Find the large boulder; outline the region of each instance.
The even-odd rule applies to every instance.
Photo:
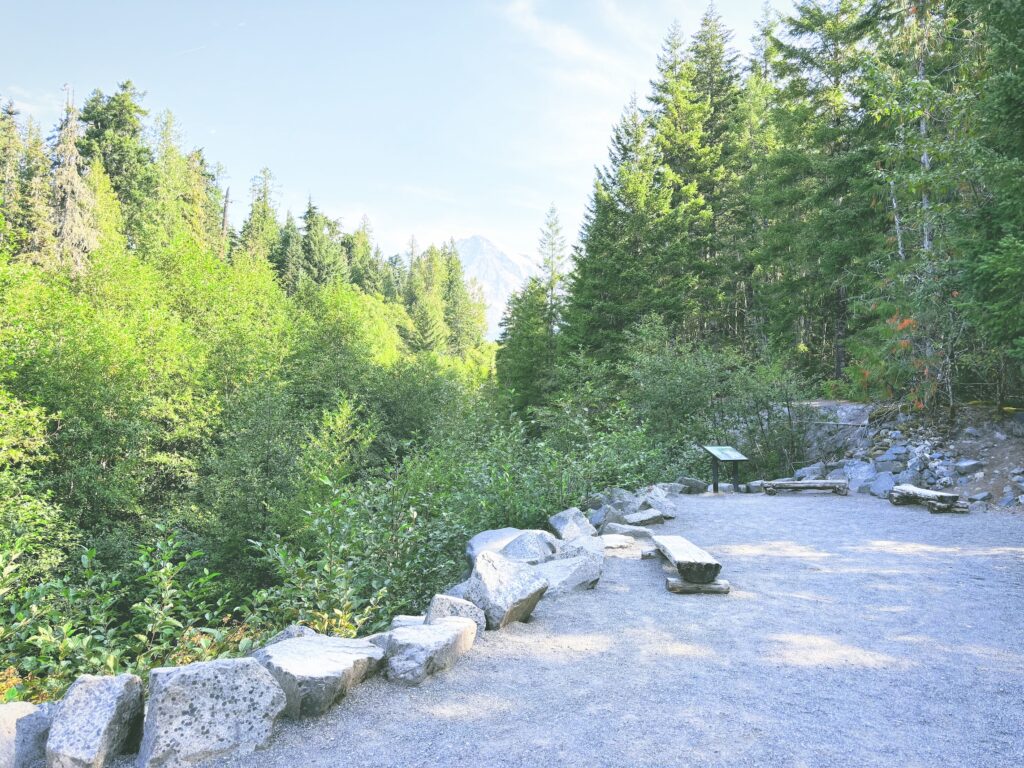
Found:
[[[882,472],[877,475],[871,483],[869,491],[871,495],[881,498],[888,498],[889,493],[896,484],[895,476],[890,472]]]
[[[683,490],[679,493],[692,494],[699,494],[705,492],[708,485],[706,481],[696,478],[684,475],[677,478],[676,482]]]
[[[182,667],[158,668],[151,671],[143,737],[137,764],[139,768],[178,768],[216,759],[225,759],[249,754],[269,741],[274,723],[286,706],[286,696],[274,677],[253,657],[193,663]]]
[[[55,709],[46,744],[47,768],[100,768],[110,763],[115,756],[135,746],[143,710],[142,681],[137,675],[124,674],[115,676],[82,675],[73,683]]]
[[[33,768],[45,764],[46,754],[46,744],[55,705],[48,704],[36,705],[26,702],[13,702],[6,704],[0,704],[0,768]]]
[[[319,635],[314,630],[306,626],[293,624],[287,627],[272,637],[264,643],[263,647],[265,647],[287,640],[299,637],[309,637]]]
[[[438,619],[435,623],[400,628],[389,632],[385,648],[386,662],[385,674],[389,680],[408,685],[418,685],[429,676],[452,667],[460,657],[472,647],[477,631],[473,619],[451,616]],[[480,557],[487,557],[490,553],[482,553]]]
[[[499,629],[510,623],[527,620],[547,588],[547,582],[526,565],[512,561],[497,553],[484,551],[478,556],[464,597],[484,611],[488,629]]]
[[[633,493],[621,488],[613,488],[590,496],[583,502],[582,509],[597,509],[604,506],[612,506],[622,511],[633,512],[639,507],[639,500]]]
[[[503,557],[516,562],[531,564],[537,564],[552,559],[558,551],[559,543],[555,537],[546,531],[534,530],[526,530],[510,541],[498,551]]]
[[[483,610],[468,600],[447,595],[435,595],[432,599],[426,613],[426,624],[433,624],[444,618],[455,616],[473,620],[477,627],[477,636],[482,635],[486,628],[486,618]]]
[[[591,589],[596,586],[601,576],[602,568],[592,558],[584,556],[558,559],[533,566],[534,571],[547,581],[549,586],[545,595],[558,595],[574,590]]]
[[[551,516],[548,521],[553,531],[563,540],[570,540],[582,536],[591,536],[596,535],[597,531],[580,509],[573,507]]]
[[[668,500],[668,493],[662,488],[656,485],[651,485],[637,491],[637,496],[639,500],[639,509],[642,510],[663,506]]]
[[[255,652],[251,655],[269,671],[284,692],[286,698],[285,715],[293,718],[323,714],[339,699],[380,666],[384,654],[380,648],[366,640],[337,638],[317,634],[312,636],[300,636],[278,642]]]
[[[475,563],[477,556],[484,551],[499,551],[506,545],[522,533],[522,529],[508,527],[504,528],[482,531],[470,539],[466,546],[466,555],[470,563]]]
[[[878,472],[870,462],[857,460],[850,460],[845,463],[842,469],[845,478],[848,482],[850,491],[857,493],[869,493],[871,486],[878,474]]]
[[[563,543],[560,548],[557,558],[587,557],[599,568],[603,566],[605,554],[605,545],[602,537],[583,536]]]
[[[819,461],[811,465],[797,469],[794,473],[795,480],[817,480],[824,479],[827,472],[825,464]]]
[[[668,495],[675,495],[687,493],[687,487],[679,483],[674,483],[666,482],[656,484],[652,487],[657,488],[663,491]]]
[[[402,615],[401,614],[393,617],[388,628],[392,630],[401,627],[425,624],[426,620],[425,615]]]

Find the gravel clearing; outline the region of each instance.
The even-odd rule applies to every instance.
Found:
[[[455,668],[410,689],[377,678],[367,682],[322,718],[280,723],[270,748],[238,761],[210,766],[426,766],[903,766],[1024,766],[1024,517],[996,512],[966,515],[931,515],[922,507],[896,507],[877,499],[816,494],[680,497],[674,503],[678,518],[656,528],[659,533],[681,534],[718,557],[734,590],[727,596],[680,596],[665,591],[666,566],[659,560],[609,559],[597,590],[542,600],[530,622],[487,634]]]

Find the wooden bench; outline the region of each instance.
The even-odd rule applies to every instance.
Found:
[[[779,490],[827,490],[839,495],[848,495],[849,487],[847,480],[795,480],[793,481],[765,481],[763,485],[764,492],[768,495],[776,495]]]
[[[919,503],[924,505],[933,513],[968,513],[968,504],[961,500],[958,494],[935,491],[921,488],[908,484],[900,484],[892,488],[888,497],[890,502],[895,505],[899,505]]]

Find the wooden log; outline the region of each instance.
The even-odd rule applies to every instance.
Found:
[[[967,512],[967,503],[961,502],[958,494],[937,491],[921,488],[908,484],[901,484],[893,487],[889,493],[889,501],[895,505],[919,503],[926,506],[931,512]]]
[[[774,495],[780,490],[827,490],[839,495],[848,495],[849,486],[847,480],[805,480],[801,481],[765,481],[763,485],[764,492],[769,495]]]
[[[728,594],[731,588],[729,581],[718,579],[710,583],[704,584],[693,583],[672,577],[666,577],[666,589],[671,592],[679,594]]]
[[[670,536],[653,536],[653,542],[665,557],[677,570],[682,578],[687,582],[701,584],[709,584],[716,579],[721,570],[722,565],[707,552],[681,536],[668,535]]]

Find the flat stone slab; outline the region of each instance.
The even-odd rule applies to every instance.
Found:
[[[600,579],[602,571],[601,565],[590,558],[585,556],[574,557],[554,560],[534,566],[534,571],[544,578],[548,583],[548,589],[545,595],[557,595],[576,590],[593,589]]]
[[[274,722],[286,707],[286,696],[274,677],[253,657],[193,663],[182,667],[157,668],[150,672],[149,694],[142,742],[136,768],[179,768],[217,759],[248,755],[269,742]]]
[[[510,542],[524,532],[523,529],[509,527],[498,529],[487,530],[477,534],[470,539],[466,546],[466,555],[471,564],[475,562],[478,555],[484,551],[499,551]]]
[[[473,619],[452,616],[439,619],[434,623],[417,626],[401,627],[389,633],[385,650],[386,661],[385,674],[388,679],[406,685],[418,685],[431,675],[451,668],[463,654],[472,648],[478,628]]]
[[[657,535],[653,537],[654,543],[670,563],[675,566],[681,577],[687,582],[700,584],[709,584],[716,579],[721,570],[721,564],[707,552],[681,536],[663,536]]]
[[[732,586],[725,580],[717,579],[712,582],[704,584],[688,582],[674,577],[666,577],[666,589],[671,592],[679,594],[728,594]]]
[[[46,743],[47,768],[92,768],[104,766],[120,753],[135,746],[143,711],[142,683],[140,677],[130,674],[113,676],[83,675],[76,680],[56,707]]]
[[[296,637],[278,642],[251,654],[271,673],[286,695],[285,715],[292,718],[321,715],[367,676],[378,669],[384,657],[383,650],[367,640],[337,638],[321,635]]]
[[[421,625],[426,622],[426,615],[397,615],[390,621],[389,629],[396,629],[400,627]]]
[[[609,523],[604,527],[605,535],[620,535],[629,537],[642,542],[653,543],[653,532],[649,529],[645,527],[625,524],[613,523]]]
[[[629,525],[640,526],[659,524],[663,523],[665,519],[661,511],[655,508],[649,508],[634,513],[625,515],[623,519],[625,524]]]

